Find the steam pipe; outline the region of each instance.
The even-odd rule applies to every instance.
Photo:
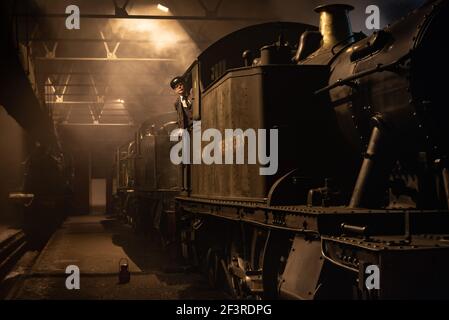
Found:
[[[383,133],[377,124],[373,129],[371,135],[368,147],[366,152],[364,158],[353,192],[350,202],[349,207],[353,208],[357,208],[361,206],[367,192],[367,187],[371,178],[375,173],[375,166],[378,159],[379,149],[383,139]]]

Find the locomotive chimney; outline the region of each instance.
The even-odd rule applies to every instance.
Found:
[[[329,5],[323,5],[315,8],[315,12],[320,13],[320,31],[323,37],[322,42],[322,49],[330,49],[337,44],[347,42],[344,40],[352,41],[351,37],[353,34],[349,17],[349,12],[355,8],[351,6],[343,4],[333,4]]]

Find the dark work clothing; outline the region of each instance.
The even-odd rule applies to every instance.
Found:
[[[182,129],[188,129],[192,124],[192,104],[188,98],[179,96],[175,104],[175,108],[177,113],[178,121],[178,127]],[[179,168],[179,177],[181,184],[182,194],[188,193],[190,177],[190,167],[186,164],[182,164]],[[184,98],[184,104],[183,100]]]
[[[175,108],[177,113],[178,119],[178,124],[179,128],[188,128],[192,123],[192,103],[188,100],[189,99],[184,97],[187,108],[184,105],[181,100],[180,96],[175,103]]]

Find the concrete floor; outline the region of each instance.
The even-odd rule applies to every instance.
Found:
[[[165,270],[173,269],[174,265],[165,251],[141,236],[136,236],[131,229],[119,223],[113,219],[109,219],[104,216],[81,216],[70,217],[52,237],[32,268],[30,273],[22,280],[14,296],[9,298],[18,299],[226,299],[225,294],[209,288],[204,275],[197,273],[169,273]],[[66,277],[65,270],[68,265],[78,265],[80,272],[80,290],[68,290],[65,285]],[[129,268],[132,273],[130,283],[124,284],[118,284],[118,266],[120,258],[126,258],[129,262]]]
[[[0,224],[0,243],[7,239],[11,236],[19,231],[19,229],[15,229],[11,227],[8,225],[4,225]]]

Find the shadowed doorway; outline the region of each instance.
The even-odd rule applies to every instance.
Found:
[[[105,214],[106,210],[106,179],[91,179],[90,188],[90,214]]]

